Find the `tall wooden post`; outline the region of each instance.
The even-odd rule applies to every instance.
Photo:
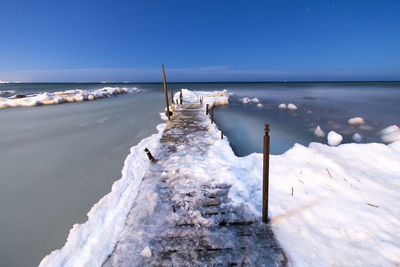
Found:
[[[209,104],[206,104],[206,115],[208,115],[209,108]]]
[[[165,96],[166,104],[167,112],[168,122],[170,122],[170,117],[169,104],[167,90],[166,81],[165,74],[164,65],[162,65],[163,77],[164,88]]]
[[[211,106],[211,123],[212,125],[214,121],[213,118],[213,106]]]
[[[175,110],[174,109],[175,107],[173,99],[173,89],[171,89],[171,106],[173,113]]]
[[[181,90],[180,92],[180,105],[182,105],[183,101],[183,95]]]
[[[223,138],[223,130],[221,130],[221,141]]]
[[[268,221],[268,202],[269,180],[269,163],[270,143],[269,128],[269,124],[265,124],[264,134],[265,132],[264,138],[263,159],[263,189],[262,210],[262,221],[265,223],[269,222]]]

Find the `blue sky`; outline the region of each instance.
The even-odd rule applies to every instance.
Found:
[[[122,81],[161,81],[161,64],[165,64],[168,81],[278,81],[331,80],[400,80],[400,0],[347,0],[337,1],[329,0],[199,1],[184,0],[180,1],[110,1],[38,0],[34,1],[0,0],[0,80],[33,82]]]

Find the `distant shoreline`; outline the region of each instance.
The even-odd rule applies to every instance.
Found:
[[[206,81],[208,82],[200,81],[190,81],[168,82],[171,84],[183,84],[194,83],[198,84],[223,83],[233,83],[237,84],[246,83],[250,83],[257,84],[255,83],[270,84],[276,84],[307,83],[400,83],[400,81],[395,81],[397,80],[392,81],[388,80],[389,81]],[[162,84],[161,80],[160,82],[11,82],[3,83],[0,85],[11,84]]]

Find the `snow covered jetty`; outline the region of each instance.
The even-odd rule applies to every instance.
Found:
[[[114,250],[102,266],[177,266],[230,265],[276,266],[285,265],[286,258],[276,242],[269,226],[261,222],[261,218],[257,216],[245,205],[233,205],[228,195],[232,185],[223,181],[224,167],[216,168],[204,166],[210,160],[209,148],[219,139],[215,132],[215,124],[211,125],[209,117],[205,113],[205,105],[186,102],[193,97],[184,98],[184,105],[178,107],[161,135],[161,148],[155,156],[156,160],[142,179],[137,197],[130,211],[123,230]],[[217,96],[212,102],[206,97],[204,102],[211,105],[224,95]]]

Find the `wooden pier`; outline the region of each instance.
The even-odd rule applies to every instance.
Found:
[[[207,177],[203,179],[198,179],[198,175],[181,169],[180,164],[189,162],[178,162],[183,151],[194,154],[199,163],[207,156],[208,149],[212,144],[207,136],[209,135],[210,120],[206,113],[206,106],[196,103],[185,103],[175,110],[163,133],[161,140],[161,151],[154,156],[156,160],[145,175],[140,186],[139,192],[126,221],[124,230],[113,252],[102,266],[284,266],[288,263],[285,255],[278,245],[268,224],[262,222],[260,218],[251,213],[246,205],[237,206],[231,204],[229,193],[232,185],[216,183],[214,177]],[[216,175],[225,175],[221,171],[215,170]]]

